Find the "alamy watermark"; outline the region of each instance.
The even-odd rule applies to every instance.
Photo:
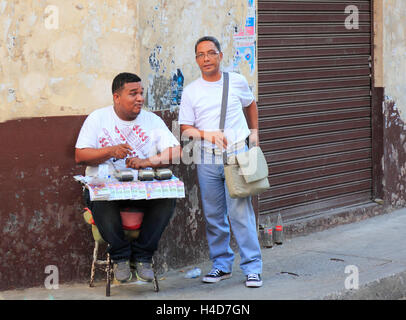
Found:
[[[346,277],[344,284],[345,289],[350,290],[355,289],[359,289],[359,270],[357,266],[353,265],[347,265],[345,268],[344,272],[347,274],[349,274],[350,275]]]
[[[53,265],[47,265],[45,268],[45,274],[49,274],[45,279],[44,284],[45,288],[49,290],[52,290],[59,289],[59,271],[57,266]]]
[[[255,146],[258,140],[254,139],[252,144],[249,137],[242,140],[240,132],[231,128],[226,128],[223,133],[218,130],[208,131],[204,131],[204,137],[196,136],[195,130],[184,130],[181,134],[178,121],[172,121],[172,133],[175,137],[182,145],[182,150],[180,155],[173,157],[171,162],[167,159],[157,159],[155,163],[168,164],[180,164],[181,162],[186,165],[195,164],[223,164],[223,158],[222,154],[226,152],[228,157],[227,164],[235,164],[236,160],[233,156]],[[246,165],[247,174],[253,174],[256,170],[256,160]],[[155,129],[154,134],[163,138],[168,136],[166,129]],[[148,156],[151,157],[158,153],[158,150],[151,148]],[[250,130],[252,136],[257,137],[259,132],[256,128]],[[220,141],[224,138],[227,139],[227,148],[223,147]],[[212,137],[220,137],[219,139]],[[104,145],[108,146],[109,144]]]
[[[348,15],[346,19],[345,18],[345,23],[344,23],[347,30],[358,29],[359,29],[359,10],[357,6],[353,5],[348,5],[345,9],[345,13]]]
[[[50,30],[54,30],[59,28],[59,9],[57,6],[53,5],[48,5],[45,9],[44,13],[45,13],[44,25],[46,29]]]

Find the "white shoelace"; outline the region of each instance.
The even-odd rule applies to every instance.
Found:
[[[222,271],[218,269],[214,269],[210,271],[208,275],[217,276],[219,276],[221,272]]]
[[[260,281],[259,275],[257,274],[250,274],[247,276],[247,280],[250,281]]]

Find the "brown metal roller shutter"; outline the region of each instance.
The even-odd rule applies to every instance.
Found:
[[[371,30],[371,1],[264,1],[258,0],[258,67],[259,119],[261,144],[269,165],[271,189],[259,197],[258,207],[260,215],[282,213],[285,221],[303,217],[331,208],[370,201],[372,184],[371,135],[371,80],[370,76]],[[359,10],[359,29],[346,30],[344,22],[347,16],[344,9],[349,5],[355,5]]]

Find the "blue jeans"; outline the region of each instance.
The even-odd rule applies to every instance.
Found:
[[[160,238],[174,212],[176,203],[176,199],[131,200],[107,201],[90,201],[89,190],[84,190],[84,199],[85,203],[92,212],[93,218],[98,229],[102,237],[109,245],[107,251],[110,255],[113,261],[126,260],[132,260],[140,262],[151,262],[154,253],[157,249]],[[140,231],[139,237],[131,242],[126,239],[124,233],[121,220],[120,210],[129,207],[135,207],[144,212],[144,215]]]
[[[234,259],[234,253],[230,246],[230,224],[239,248],[240,258],[240,267],[245,275],[252,273],[262,273],[262,264],[261,251],[257,235],[255,215],[251,201],[251,197],[241,198],[231,198],[226,187],[224,172],[224,165],[219,163],[221,160],[221,156],[212,155],[202,150],[202,157],[204,160],[202,164],[197,164],[197,170],[206,224],[206,232],[209,248],[210,258],[213,262],[213,268],[217,268],[225,272],[231,272]]]

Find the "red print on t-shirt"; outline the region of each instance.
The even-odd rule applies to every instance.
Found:
[[[114,126],[114,132],[111,136],[107,129],[103,127],[104,136],[100,137],[99,140],[100,145],[103,147],[110,145],[115,145],[121,143],[127,143],[131,145],[134,151],[132,153],[133,156],[137,154],[135,150],[141,150],[149,141],[149,137],[140,125],[135,125],[131,128],[128,127],[118,128],[118,126]]]

